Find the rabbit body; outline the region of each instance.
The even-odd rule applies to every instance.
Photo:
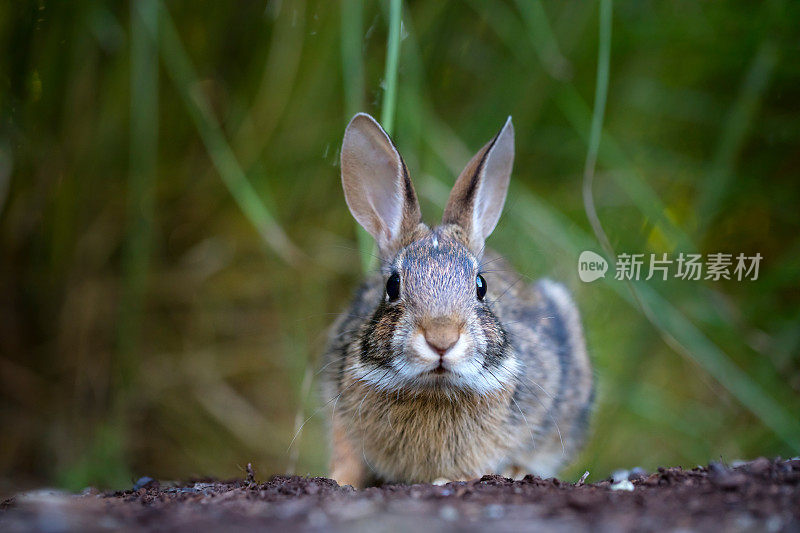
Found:
[[[349,309],[333,324],[324,358],[323,390],[331,422],[331,477],[342,483],[360,487],[377,482],[425,482],[468,479],[492,472],[514,477],[530,473],[551,477],[574,454],[584,440],[593,398],[592,372],[576,307],[563,285],[547,280],[527,284],[505,260],[484,248],[485,239],[497,223],[504,200],[513,159],[513,129],[509,120],[499,134],[478,153],[457,180],[440,226],[430,228],[422,223],[415,194],[402,159],[384,131],[369,115],[357,115],[348,127],[342,151],[342,178],[348,205],[358,221],[377,239],[382,266],[360,286]]]

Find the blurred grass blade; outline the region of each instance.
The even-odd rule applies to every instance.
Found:
[[[658,310],[652,314],[652,323],[659,331],[668,333],[667,342],[673,349],[695,361],[702,367],[768,427],[795,451],[800,450],[800,422],[781,405],[771,398],[755,381],[732,362],[729,356],[711,341],[669,301],[660,295],[646,282],[638,282],[636,289],[647,309]],[[589,237],[553,208],[527,191],[517,191],[515,197],[520,208],[515,211],[532,233],[537,235],[544,246],[555,245],[575,257],[583,250],[591,249],[594,243]],[[605,284],[632,305],[638,307],[635,299],[624,284],[605,278]]]
[[[389,27],[384,80],[384,97],[382,105],[381,120],[382,127],[391,136],[393,132],[397,94],[397,85],[399,61],[402,14],[402,0],[391,0],[390,7]]]
[[[364,77],[364,67],[362,55],[363,23],[363,6],[361,0],[341,0],[340,7],[341,53],[343,86],[345,101],[345,112],[348,119],[362,110],[365,86]]]
[[[212,417],[244,446],[251,447],[257,445],[275,456],[281,453],[281,448],[274,437],[278,432],[270,421],[263,415],[261,411],[253,406],[232,387],[221,381],[211,384],[206,384],[202,389],[198,387],[195,391],[195,399]]]
[[[741,369],[676,308],[649,285],[642,283],[636,284],[637,292],[645,308],[658,311],[647,313],[650,320],[660,331],[668,334],[666,340],[671,348],[697,362],[747,408],[788,445],[796,452],[800,451],[800,421],[772,398],[745,372]],[[608,283],[619,288],[620,284]]]
[[[255,227],[269,247],[287,263],[296,264],[301,254],[266,207],[247,178],[225,137],[206,99],[200,90],[196,75],[167,9],[159,2],[159,10],[161,15],[159,28],[149,28],[153,36],[158,35],[160,39],[159,47],[168,73],[178,90],[216,168],[229,191],[243,213]]]
[[[618,168],[608,175],[617,186],[624,191],[634,205],[642,214],[649,223],[656,225],[663,231],[671,248],[689,252],[698,249],[687,233],[666,215],[667,206],[654,190],[637,171],[625,152],[607,131],[603,131],[603,144],[598,154],[598,160],[607,166]],[[556,98],[556,103],[578,134],[589,142],[587,132],[591,131],[592,111],[573,85],[565,85]]]
[[[601,0],[600,7],[599,37],[598,58],[594,106],[587,153],[584,170],[582,192],[585,212],[596,236],[607,255],[612,261],[615,254],[597,214],[594,201],[592,187],[600,144],[608,90],[613,6],[611,0]]]
[[[702,236],[718,214],[733,179],[736,159],[746,139],[762,98],[769,85],[770,78],[778,62],[778,52],[774,43],[768,40],[760,46],[744,78],[738,95],[722,127],[721,135],[713,157],[709,176],[700,184],[696,210],[699,219],[697,235]]]
[[[602,132],[604,141],[598,153],[598,160],[606,165],[623,168],[624,172],[614,172],[610,176],[616,185],[622,189],[631,200],[633,204],[646,218],[649,222],[658,225],[672,248],[680,248],[685,251],[692,251],[696,249],[688,234],[665,215],[667,211],[664,203],[654,190],[638,172],[627,154],[607,131]],[[556,78],[561,82],[554,93],[554,100],[577,134],[588,143],[591,127],[593,113],[573,83]],[[514,32],[507,31],[507,24],[498,16],[493,13],[489,13],[486,20],[497,36],[505,42],[506,46],[523,67],[530,68],[531,64],[530,55],[514,36]],[[528,8],[523,10],[523,22],[529,33],[539,33],[542,23],[549,27],[549,23],[536,22],[533,14],[542,17],[547,16],[543,8],[529,15]],[[557,43],[550,43],[538,37],[528,40],[533,43],[532,51],[537,57],[546,52],[536,47],[546,45],[550,48],[558,49]],[[549,37],[555,40],[554,34],[550,33]]]
[[[346,120],[349,121],[354,115],[362,110],[365,87],[362,51],[363,25],[363,3],[359,0],[342,0],[340,7],[340,31],[343,87],[344,91]],[[375,247],[372,237],[357,222],[355,224],[360,260],[363,272],[368,272],[373,269],[376,263],[375,254]]]
[[[155,182],[157,173],[159,120],[158,115],[158,41],[148,36],[147,24],[158,26],[158,0],[141,0],[133,4],[131,15],[130,145],[127,197],[127,231],[123,255],[123,285],[121,309],[118,330],[119,358],[132,359],[138,343],[140,323],[151,250],[155,201]],[[131,378],[129,364],[125,363],[120,369],[121,387],[126,388]]]
[[[800,449],[800,424],[767,395],[749,376],[735,365],[726,354],[710,341],[666,299],[646,283],[633,283],[628,280],[627,285],[633,300],[669,346],[678,353],[695,361],[703,367],[744,405],[756,415],[782,439],[796,450]],[[609,75],[612,17],[612,0],[601,0],[600,7],[598,62],[594,108],[584,173],[583,194],[586,213],[595,234],[612,263],[616,256],[596,214],[592,192],[592,184],[600,143],[608,87]],[[606,281],[618,292],[621,284]],[[580,250],[575,250],[575,257]]]
[[[0,138],[0,215],[2,215],[6,201],[10,183],[10,179],[13,168],[13,153],[5,138]]]
[[[287,110],[301,61],[306,31],[305,0],[294,0],[290,2],[271,2],[268,8],[278,11],[273,22],[267,58],[258,89],[254,97],[252,106],[233,136],[232,144],[244,168],[249,168],[268,144],[282,116]]]
[[[126,450],[130,439],[127,432],[128,420],[129,395],[136,379],[141,322],[150,264],[155,202],[155,186],[158,164],[158,134],[159,128],[158,105],[158,41],[149,36],[147,25],[158,27],[158,0],[141,0],[130,5],[130,102],[128,172],[126,195],[126,226],[122,254],[122,288],[119,305],[110,405],[102,421],[94,428],[92,438],[81,458],[60,473],[61,483],[76,489],[91,483],[122,487],[130,478],[126,457]]]
[[[540,61],[547,71],[549,75],[558,80],[565,81],[572,75],[572,67],[569,61],[561,52],[541,1],[537,0],[517,0],[516,4],[525,22],[531,30],[527,34],[534,46]]]

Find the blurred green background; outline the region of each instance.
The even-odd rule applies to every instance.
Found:
[[[385,103],[389,3],[315,0],[224,3],[142,2],[0,2],[0,473],[0,492],[35,485],[125,487],[136,477],[239,476],[250,461],[261,476],[284,472],[324,474],[328,452],[315,375],[327,328],[362,276],[357,230],[342,197],[337,159],[344,126],[357,110],[381,116]],[[530,277],[550,276],[572,288],[582,312],[599,385],[591,442],[564,477],[590,470],[596,480],[618,467],[672,465],[800,453],[800,24],[799,2],[615,2],[610,42],[599,33],[599,4],[592,2],[480,1],[404,2],[397,73],[397,99],[393,135],[413,175],[427,221],[437,221],[453,178],[510,113],[516,128],[517,157],[507,209],[489,243]],[[576,260],[582,249],[603,252],[587,220],[581,189],[595,97],[599,43],[611,46],[608,95],[594,186],[596,210],[617,253],[762,253],[758,281],[641,281],[630,287],[612,277],[586,285],[577,279]]]

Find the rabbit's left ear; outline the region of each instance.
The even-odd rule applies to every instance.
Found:
[[[457,224],[465,230],[469,239],[469,248],[476,254],[482,252],[485,240],[495,228],[500,217],[507,193],[514,157],[514,130],[510,116],[497,135],[474,156],[457,179],[449,197],[442,220],[442,224]]]

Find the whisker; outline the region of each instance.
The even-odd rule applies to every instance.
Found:
[[[503,259],[502,255],[488,261],[483,262],[479,263],[479,270],[483,272],[483,267],[492,263]]]
[[[518,284],[521,280],[521,278],[520,278],[509,286],[502,294],[495,299],[491,301],[492,305],[499,301],[502,297]]]
[[[527,418],[512,393],[511,398],[521,415],[529,431],[532,442],[533,448],[536,448],[534,433],[530,425],[527,420]]]
[[[518,380],[518,384],[526,388],[534,397],[539,403],[555,426],[560,442],[562,450],[562,455],[566,455],[566,451],[562,435],[557,421],[552,412],[553,407],[556,403],[556,399],[535,380],[529,377],[530,382],[540,389],[552,402],[550,407],[546,407],[536,393],[525,383]]]
[[[334,400],[338,401],[339,397],[351,387],[358,383],[362,379],[366,378],[370,374],[379,368],[375,368],[369,372],[362,378],[356,380],[338,394],[330,399],[323,405],[314,411],[299,427],[291,441],[287,449],[288,452],[308,421],[309,421],[330,404]],[[335,411],[335,404],[334,402],[334,413]]]
[[[554,425],[558,434],[562,450],[562,455],[566,455],[566,451],[562,435],[556,419],[555,418],[552,413],[552,409],[547,407],[546,411]],[[533,379],[529,380],[535,385],[550,398],[555,406],[555,398],[548,392],[538,383]]]

